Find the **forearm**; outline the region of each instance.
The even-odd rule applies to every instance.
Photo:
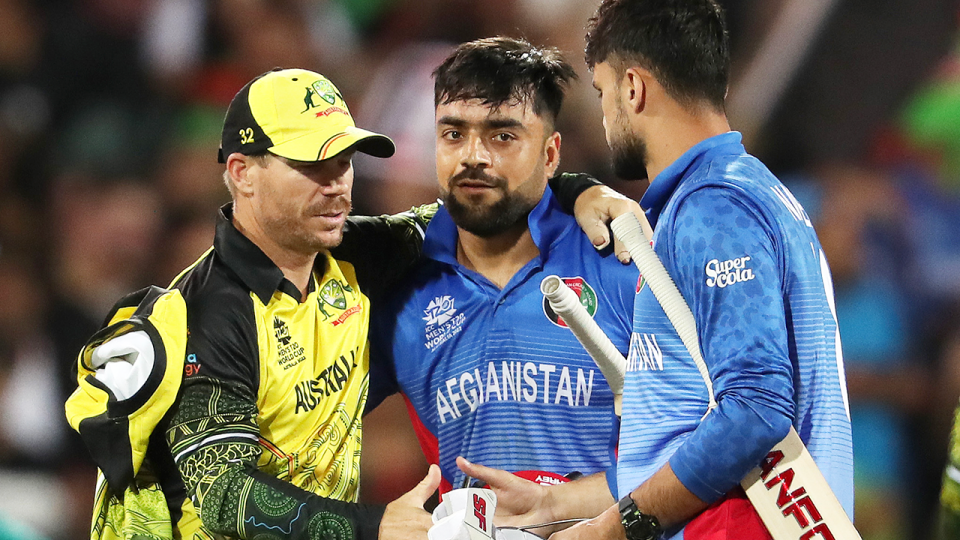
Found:
[[[688,520],[695,516],[707,508],[708,504],[699,498],[692,492],[684,486],[674,472],[668,462],[649,479],[634,490],[631,495],[639,510],[643,513],[656,516],[662,527],[668,528]]]
[[[237,443],[207,445],[180,459],[178,465],[189,495],[195,503],[203,526],[216,534],[239,538],[253,538],[268,531],[282,531],[284,538],[311,540],[329,537],[324,531],[337,530],[336,538],[346,540],[375,540],[384,508],[334,500],[318,496],[257,470],[252,459],[258,451],[257,445]]]
[[[210,378],[196,378],[186,382],[182,395],[166,433],[167,442],[188,494],[195,506],[204,528],[213,533],[233,538],[255,538],[266,533],[279,533],[284,538],[310,540],[336,538],[340,540],[376,540],[383,509],[321,497],[258,469],[257,464],[261,451],[259,442],[260,432],[256,419],[257,408],[252,395],[244,386]]]
[[[212,481],[201,502],[198,509],[204,527],[217,534],[240,538],[254,538],[261,534],[273,531],[282,533],[284,538],[310,540],[333,538],[340,540],[376,540],[384,507],[343,502],[318,496],[262,472],[248,468],[232,467]]]
[[[585,173],[563,173],[550,179],[549,184],[550,188],[554,193],[562,208],[568,213],[573,214],[575,205],[578,198],[583,192],[592,187],[605,185]]]
[[[684,487],[673,473],[668,463],[630,494],[638,509],[645,514],[656,516],[662,527],[666,529],[687,521],[704,510],[708,505]],[[626,540],[625,530],[621,520],[618,504],[614,502],[606,507],[598,516],[558,535],[560,539],[619,540]]]
[[[545,490],[546,504],[551,510],[554,520],[582,518],[592,518],[599,515],[616,501],[610,491],[604,472],[599,472],[567,483],[551,486]]]

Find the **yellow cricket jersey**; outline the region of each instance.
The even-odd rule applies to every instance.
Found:
[[[254,299],[253,310],[259,347],[258,424],[260,429],[259,440],[262,450],[258,465],[259,469],[313,493],[346,501],[355,501],[358,496],[362,412],[366,401],[369,364],[367,338],[370,305],[369,300],[361,291],[351,264],[337,261],[325,254],[325,272],[317,277],[311,291],[302,303],[283,292],[276,291],[266,305]]]
[[[66,407],[72,425],[81,433],[101,471],[91,538],[98,540],[137,539],[290,538],[337,540],[376,540],[383,508],[357,504],[363,413],[368,390],[370,291],[381,295],[416,261],[426,223],[436,210],[436,204],[393,216],[351,218],[344,230],[350,233],[336,255],[318,254],[306,299],[263,252],[232,225],[232,206],[222,207],[213,248],[177,278],[168,290],[154,288],[127,297],[114,308],[107,329],[95,335],[80,357],[80,387]],[[144,387],[129,399],[119,399],[96,379],[94,368],[83,363],[93,349],[110,339],[141,328],[147,330],[158,360]]]

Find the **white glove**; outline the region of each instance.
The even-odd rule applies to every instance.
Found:
[[[428,540],[492,540],[494,536],[494,527],[492,521],[498,499],[492,490],[476,488],[465,488],[451,491],[443,495],[442,500],[432,514],[434,525],[428,532]]]
[[[108,387],[117,399],[122,401],[131,397],[143,386],[153,369],[155,356],[153,344],[146,332],[142,330],[127,333],[107,341],[95,348],[91,356],[91,365],[96,371],[94,377]]]
[[[451,491],[444,495],[442,501],[433,512],[434,525],[428,532],[428,540],[543,540],[538,535],[514,528],[498,529],[492,522],[496,509],[497,499],[493,490],[476,488],[465,488]]]

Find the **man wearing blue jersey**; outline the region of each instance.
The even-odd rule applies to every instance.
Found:
[[[847,513],[852,516],[853,492],[851,436],[842,360],[829,271],[811,222],[788,190],[756,159],[745,152],[739,133],[731,132],[723,108],[728,79],[728,39],[721,10],[714,0],[604,0],[588,28],[586,58],[601,98],[605,130],[618,175],[628,179],[653,178],[641,202],[654,229],[653,246],[695,315],[703,354],[719,405],[707,414],[707,386],[648,286],[636,295],[617,467],[618,502],[594,519],[558,533],[559,540],[579,537],[639,540],[658,538],[769,538],[738,483],[794,425]],[[529,524],[563,516],[571,502],[591,495],[576,486],[548,493],[504,475],[465,462],[460,465],[470,474],[500,485],[499,525],[514,513]]]
[[[373,317],[370,407],[396,391],[404,393],[427,460],[440,465],[443,476],[441,490],[460,485],[465,477],[456,466],[457,455],[513,472],[539,470],[530,479],[548,482],[576,470],[603,491],[591,516],[613,502],[604,473],[612,464],[618,426],[611,391],[602,374],[561,319],[550,309],[538,287],[545,276],[558,275],[579,294],[581,302],[622,351],[627,352],[631,330],[630,311],[639,277],[634,267],[622,264],[610,249],[598,252],[570,214],[564,212],[547,183],[559,165],[561,138],[554,125],[567,83],[576,75],[557,50],[536,48],[525,41],[507,38],[488,38],[460,45],[435,71],[437,172],[444,204],[426,230],[422,260],[411,279],[388,302],[379,304]]]

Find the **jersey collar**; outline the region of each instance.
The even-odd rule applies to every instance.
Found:
[[[722,154],[743,154],[745,150],[741,142],[742,138],[741,133],[734,131],[707,138],[691,148],[661,172],[652,182],[640,200],[641,207],[645,209],[651,227],[655,227],[660,214],[670,197],[689,170],[695,169],[708,155],[712,158]]]
[[[528,223],[532,238],[540,253],[541,262],[546,259],[552,245],[562,237],[572,225],[573,219],[556,219],[557,214],[566,215],[555,198],[550,187],[546,186],[542,198],[529,214]],[[457,251],[458,229],[444,206],[441,206],[435,216],[430,222],[426,231],[423,249],[424,256],[437,261],[452,265],[459,265],[456,257]]]
[[[229,203],[220,208],[214,242],[215,250],[226,264],[251,291],[255,293],[264,305],[268,304],[277,289],[300,301],[300,292],[293,283],[286,279],[281,271],[266,254],[248,238],[241,233],[233,224],[233,204]],[[308,294],[315,288],[314,280],[310,279]],[[318,255],[318,262],[326,259]]]

